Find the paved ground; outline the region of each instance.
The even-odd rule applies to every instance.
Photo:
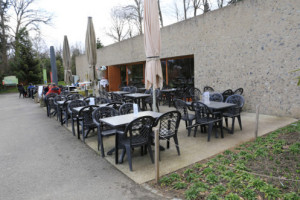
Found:
[[[17,94],[10,94],[6,95],[0,95],[0,191],[0,199],[6,200],[15,199],[26,199],[34,200],[53,199],[57,200],[62,199],[66,200],[69,199],[123,199],[163,199],[162,197],[158,197],[130,180],[92,150],[74,137],[69,131],[59,125],[59,123],[46,117],[46,113],[30,99],[19,99]]]

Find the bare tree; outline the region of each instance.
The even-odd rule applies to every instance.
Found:
[[[126,14],[126,18],[135,25],[138,31],[138,34],[143,34],[143,0],[133,0],[134,2],[135,3],[124,7],[124,11]]]
[[[217,2],[218,8],[222,8],[223,6],[223,4],[224,0],[217,0]]]
[[[182,20],[180,18],[180,12],[176,1],[172,2],[174,3],[174,10],[175,16],[177,20],[178,21]]]
[[[129,33],[129,31],[124,29],[126,28],[126,16],[124,16],[124,13],[122,8],[118,7],[114,7],[111,11],[111,15],[112,21],[110,29],[106,34],[110,37],[116,42],[119,42],[125,39]],[[131,35],[131,32],[130,33]]]
[[[210,7],[208,1],[209,0],[202,0],[203,6],[203,13],[206,13],[210,11]]]
[[[9,0],[4,0],[6,1],[0,0],[0,74],[2,74],[6,72],[8,68],[8,54],[7,56],[9,46],[8,45],[8,34],[7,32],[9,27],[6,24],[9,19],[8,18],[7,12],[9,8],[10,4],[9,5]]]
[[[183,6],[184,16],[184,20],[188,19],[187,18],[187,14],[190,7],[190,0],[183,0]]]
[[[21,28],[25,28],[30,31],[31,30],[40,30],[39,25],[41,24],[45,24],[49,25],[50,24],[52,19],[52,15],[45,11],[40,9],[36,9],[32,8],[32,6],[35,2],[35,0],[11,0],[12,6],[14,11],[16,23],[16,27],[12,29],[15,35],[18,33]]]
[[[191,0],[193,9],[193,15],[196,16],[197,14],[197,10],[200,9],[201,4],[201,0]]]
[[[163,27],[163,19],[161,10],[160,1],[161,0],[158,0],[158,5],[159,15],[161,27]]]

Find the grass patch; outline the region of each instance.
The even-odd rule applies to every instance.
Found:
[[[7,87],[5,88],[1,87],[0,92],[0,94],[13,93],[18,93],[18,88],[16,87]]]
[[[231,150],[227,150],[222,153],[204,161],[196,163],[169,175],[163,176],[160,180],[161,185],[155,185],[152,181],[152,185],[163,192],[167,190],[169,195],[191,200],[196,199],[222,199],[235,200],[246,199],[250,200],[255,199],[300,199],[300,121],[258,138],[254,141],[245,143]]]

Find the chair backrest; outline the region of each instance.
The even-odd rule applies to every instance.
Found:
[[[133,103],[126,103],[122,105],[121,105],[119,109],[119,114],[121,115],[130,114],[128,113],[133,113]],[[139,107],[138,106],[138,111],[140,111]]]
[[[54,108],[58,105],[54,103],[56,102],[55,101],[54,97],[51,97],[47,98],[47,106],[51,108]]]
[[[100,89],[99,92],[100,97],[105,98],[109,98],[109,96],[110,96],[108,92],[104,90],[101,91]]]
[[[203,90],[204,92],[209,91],[210,92],[214,92],[214,89],[213,88],[209,86],[205,86]]]
[[[243,96],[239,95],[235,95],[237,94],[233,95],[232,95],[227,98],[226,103],[231,103],[235,104],[240,108],[242,108],[244,105],[245,101]]]
[[[144,93],[147,94],[151,94],[151,89],[146,90],[148,89],[146,89]]]
[[[66,96],[70,94],[70,92],[68,91],[63,91],[59,94],[62,96]]]
[[[212,113],[211,109],[210,109],[204,104],[200,102],[193,102],[192,105],[194,111],[195,109],[195,114],[196,122],[204,122],[209,119],[212,115]]]
[[[51,93],[45,96],[45,98],[46,100],[51,97],[53,97],[53,98],[57,96],[59,94],[55,93]]]
[[[174,99],[174,106],[176,109],[176,110],[180,112],[181,116],[188,116],[188,107],[185,101],[184,101],[180,99]]]
[[[130,93],[136,93],[137,91],[137,87],[133,86],[131,86],[130,89]]]
[[[101,122],[100,124],[100,119],[108,117],[111,117],[119,115],[118,111],[115,109],[111,107],[106,106],[104,107],[100,107],[93,111],[92,115],[93,121],[96,125],[100,126]]]
[[[222,94],[223,98],[224,103],[228,97],[232,95],[233,95],[233,91],[231,89],[227,89],[229,90],[225,90]]]
[[[209,98],[210,101],[221,102],[223,102],[223,97],[221,93],[209,93],[210,97]]]
[[[124,86],[126,87],[122,87],[122,91],[125,91],[130,92],[130,87]]]
[[[73,95],[67,97],[71,100],[77,100],[85,98],[80,94],[71,94]]]
[[[68,113],[73,113],[73,110],[72,109],[76,107],[87,106],[87,104],[85,101],[81,100],[76,99],[78,100],[73,100],[69,103],[67,107],[68,111]]]
[[[244,90],[242,89],[244,88],[240,88],[236,89],[233,93],[238,95],[242,95]]]
[[[61,95],[58,95],[54,97],[54,104],[57,105],[58,105],[57,101],[65,101],[66,99],[66,97]]]
[[[185,89],[183,88],[177,88],[174,94],[174,98],[178,99],[182,99],[186,100],[185,97]]]
[[[126,133],[129,138],[130,144],[130,146],[138,145],[140,146],[148,143],[150,139],[150,135],[152,132],[152,128],[154,120],[154,118],[150,116],[142,116],[144,117],[140,117],[134,120],[127,125],[125,129],[125,135]]]
[[[158,118],[156,120],[154,124],[156,125],[159,124],[159,133],[160,137],[165,139],[173,135],[177,134],[178,128],[180,123],[181,115],[179,111],[171,111],[162,115]]]
[[[112,102],[123,102],[123,98],[122,95],[114,93],[112,93]]]
[[[92,125],[93,123],[93,121],[92,114],[95,109],[99,107],[95,105],[87,105],[89,106],[84,106],[84,107],[80,109],[78,116],[78,117],[82,119],[84,123],[84,125]]]
[[[200,99],[201,93],[200,89],[196,88],[192,87],[194,88],[190,88],[189,91],[190,96],[192,99],[192,101],[199,101]]]
[[[110,107],[111,107],[115,109],[115,110],[119,110],[120,106],[124,104],[120,102],[113,102],[111,103],[110,103],[105,106]]]
[[[97,101],[94,103],[99,104],[111,103],[111,100],[107,98],[101,97],[96,97],[95,101]]]

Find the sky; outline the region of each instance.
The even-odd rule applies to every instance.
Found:
[[[62,47],[64,35],[67,35],[70,46],[73,45],[80,45],[84,48],[85,37],[87,25],[88,18],[90,15],[93,19],[94,28],[96,33],[96,37],[100,39],[104,46],[114,43],[106,34],[109,28],[110,24],[110,13],[111,9],[115,6],[127,5],[133,2],[133,0],[86,0],[82,1],[66,0],[39,0],[35,3],[37,7],[53,14],[52,26],[48,26],[42,25],[41,27],[42,33],[42,37],[45,41],[47,46]],[[173,0],[161,0],[162,8],[173,3]],[[164,9],[167,10],[168,8]]]

